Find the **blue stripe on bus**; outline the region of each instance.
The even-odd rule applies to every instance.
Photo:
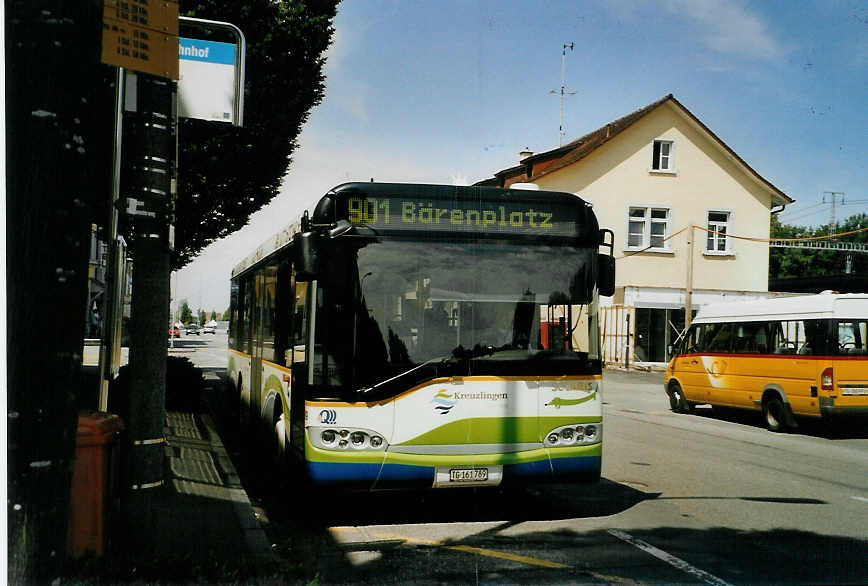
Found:
[[[429,484],[433,482],[435,467],[394,464],[362,463],[345,463],[307,462],[308,470],[314,484],[338,484],[343,483],[356,484],[362,482],[392,483]],[[504,481],[508,482],[512,478],[520,478],[525,481],[538,477],[542,481],[560,477],[599,475],[601,467],[601,457],[558,458],[504,466]]]
[[[434,467],[391,464],[381,465],[377,463],[342,463],[308,462],[308,471],[314,483],[335,483],[345,481],[360,481],[367,480],[372,482],[378,479],[382,481],[403,481],[428,480],[433,482],[434,474]]]

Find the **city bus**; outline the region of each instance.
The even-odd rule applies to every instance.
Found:
[[[574,194],[484,187],[373,183],[340,184],[323,196],[312,210],[252,253],[232,271],[228,374],[246,434],[276,467],[301,462],[308,482],[316,486],[362,490],[494,486],[548,481],[593,482],[600,478],[603,436],[599,296],[614,293],[613,234],[600,228],[591,206]]]
[[[797,427],[797,417],[829,420],[839,416],[868,417],[868,294],[839,294],[827,292],[822,294],[777,298],[753,302],[721,303],[702,307],[680,343],[667,367],[664,384],[673,411],[688,412],[697,404],[761,411],[766,427],[775,432]]]

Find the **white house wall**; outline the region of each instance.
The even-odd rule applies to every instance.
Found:
[[[601,227],[614,230],[617,262],[617,286],[683,289],[686,285],[688,252],[687,245],[688,229],[669,241],[670,253],[644,252],[636,254],[627,251],[628,206],[637,204],[670,208],[668,236],[692,224],[705,228],[709,210],[727,211],[731,214],[730,234],[768,240],[772,194],[748,173],[724,150],[677,107],[667,102],[642,118],[579,162],[535,179],[541,189],[571,192],[592,203]],[[768,291],[768,244],[730,239],[732,256],[704,255],[706,232],[696,229],[695,234],[693,273],[693,288],[699,290],[762,292]],[[656,139],[673,141],[674,173],[651,172],[652,143]]]

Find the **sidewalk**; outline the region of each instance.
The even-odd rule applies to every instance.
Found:
[[[153,490],[151,511],[157,535],[153,541],[153,551],[117,552],[123,557],[129,556],[143,566],[139,571],[148,574],[166,572],[160,579],[173,584],[173,574],[187,584],[193,575],[204,583],[222,581],[222,569],[230,576],[238,572],[247,577],[273,572],[279,563],[271,548],[271,544],[258,520],[207,406],[200,413],[167,411],[164,429],[164,485]],[[83,367],[95,370],[99,355],[99,346],[84,345]],[[168,349],[169,354],[182,355],[193,351],[185,348]],[[219,383],[216,377],[205,376],[206,389]],[[115,535],[113,541],[124,542],[124,535]],[[109,553],[106,560],[111,568],[113,554]],[[123,348],[123,364],[127,361],[127,348]],[[116,563],[125,564],[123,560],[117,558]]]
[[[210,416],[206,414],[170,412],[166,416],[165,477],[166,485],[159,498],[155,499],[154,513],[158,519],[160,537],[155,555],[159,558],[167,559],[188,558],[192,564],[212,566],[221,560],[235,562],[243,560],[243,565],[255,566],[274,561],[269,541],[255,516],[250,502]]]

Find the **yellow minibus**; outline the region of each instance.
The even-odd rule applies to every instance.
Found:
[[[673,412],[689,412],[697,404],[762,411],[766,426],[773,431],[783,431],[797,426],[797,417],[828,418],[841,415],[868,417],[868,294],[823,294],[785,297],[752,302],[738,302],[714,304],[702,307],[688,330],[679,342],[667,367],[664,383]]]

